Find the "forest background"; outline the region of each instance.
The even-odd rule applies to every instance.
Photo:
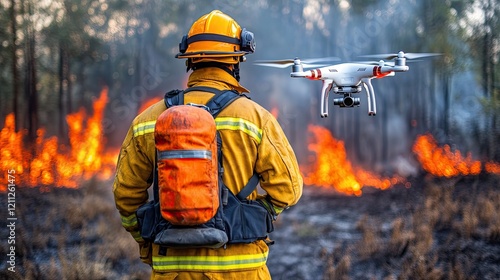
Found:
[[[242,84],[251,90],[250,96],[269,110],[276,109],[280,112],[278,117],[301,161],[307,159],[306,139],[302,136],[309,124],[318,124],[328,128],[336,137],[345,141],[347,151],[355,162],[369,166],[386,166],[398,156],[409,154],[416,135],[429,131],[440,142],[471,152],[481,160],[499,160],[499,98],[500,4],[492,0],[417,1],[413,0],[369,1],[346,0],[286,1],[110,1],[97,0],[75,1],[54,1],[0,0],[0,110],[0,124],[10,112],[16,116],[16,130],[27,129],[28,141],[34,141],[38,128],[45,127],[48,135],[58,135],[62,141],[68,142],[66,116],[79,110],[82,106],[92,112],[92,103],[104,87],[110,88],[104,121],[107,145],[115,147],[120,145],[129,124],[142,104],[151,98],[159,98],[169,89],[184,88],[187,77],[184,61],[174,58],[180,39],[199,16],[214,9],[219,9],[229,14],[256,35],[257,49],[241,67]],[[444,54],[438,58],[410,64],[410,71],[393,77],[374,81],[379,115],[370,118],[366,113],[366,96],[361,95],[361,108],[344,110],[330,105],[330,118],[319,119],[319,96],[322,83],[289,78],[288,70],[270,69],[253,65],[253,61],[262,59],[309,58],[337,56],[344,61],[364,60],[361,55],[384,53],[400,52],[434,52]]]

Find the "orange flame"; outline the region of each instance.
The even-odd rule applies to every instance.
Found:
[[[139,109],[138,110],[139,115],[141,113],[148,108],[153,105],[157,103],[158,101],[163,100],[163,97],[154,97],[150,99],[149,99],[141,105]]]
[[[104,152],[104,138],[102,124],[103,115],[107,99],[108,89],[104,87],[99,98],[93,102],[93,116],[88,117],[84,109],[76,113],[68,115],[66,119],[69,127],[69,148],[59,143],[58,137],[45,138],[45,129],[38,129],[35,144],[31,154],[23,144],[24,131],[15,132],[14,127],[15,118],[13,114],[8,115],[0,135],[0,142],[2,146],[2,159],[0,167],[0,178],[4,179],[9,170],[15,170],[17,181],[20,186],[41,186],[43,190],[47,190],[49,186],[76,188],[82,180],[87,180],[95,176],[101,179],[107,179],[111,177],[114,171],[118,151]],[[0,189],[0,191],[5,191],[4,184]]]
[[[24,131],[19,132],[15,133],[15,119],[14,114],[8,114],[5,120],[5,125],[0,132],[0,144],[2,148],[0,150],[1,159],[0,164],[0,169],[2,173],[0,174],[0,178],[4,179],[1,182],[6,182],[5,178],[7,177],[7,171],[12,170],[10,173],[16,174],[20,174],[24,173],[28,166],[24,164],[24,160],[29,154],[23,147],[23,139],[26,132]],[[5,185],[2,183],[0,186],[0,190],[5,190]]]
[[[383,190],[388,188],[395,184],[402,183],[409,185],[404,178],[397,176],[390,178],[382,178],[371,172],[358,168],[353,167],[347,156],[343,141],[335,139],[327,129],[319,126],[309,125],[308,130],[312,133],[310,142],[308,146],[309,150],[315,152],[310,161],[314,163],[309,166],[302,167],[303,175],[305,184],[329,188],[332,187],[343,194],[361,196],[363,186],[370,186]]]
[[[436,141],[430,133],[424,135],[420,135],[415,142],[412,149],[421,164],[423,169],[434,176],[445,177],[452,177],[460,175],[478,175],[481,171],[481,161],[472,160],[472,156],[469,152],[465,158],[458,150],[453,152],[448,144],[441,147],[439,147]]]
[[[500,175],[500,163],[490,162],[486,162],[485,164],[485,168],[486,172],[493,174],[495,174]]]
[[[276,119],[278,119],[279,113],[279,109],[277,107],[273,107],[270,112],[275,118]]]

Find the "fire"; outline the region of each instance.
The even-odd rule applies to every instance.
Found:
[[[467,153],[466,157],[462,156],[461,152],[457,150],[453,152],[449,145],[438,146],[437,142],[433,136],[430,133],[418,136],[413,146],[413,151],[415,154],[423,169],[434,176],[443,177],[452,177],[462,175],[477,175],[484,171],[491,174],[500,175],[500,163],[489,161],[483,164],[477,160],[472,160],[471,153]]]
[[[485,168],[486,172],[493,174],[495,174],[500,175],[500,163],[491,162],[487,162],[486,164],[485,162]]]
[[[415,142],[412,149],[421,165],[423,169],[434,176],[443,177],[452,177],[460,175],[478,175],[481,171],[481,161],[472,160],[472,155],[468,152],[466,157],[462,156],[461,152],[457,150],[453,152],[448,144],[440,148],[434,138],[431,134],[425,134],[418,137]]]
[[[403,177],[396,176],[389,178],[383,178],[369,171],[353,167],[351,163],[348,159],[343,141],[335,139],[327,129],[319,126],[309,125],[308,129],[312,134],[308,149],[315,153],[311,159],[312,165],[306,167],[302,167],[303,175],[305,184],[319,186],[328,188],[333,187],[338,191],[345,194],[358,196],[362,194],[362,188],[365,186],[371,186],[383,190],[399,183],[406,183]]]
[[[138,113],[142,113],[145,110],[152,105],[156,104],[158,101],[163,100],[163,97],[155,97],[150,99],[149,99],[141,105],[139,109],[138,108]]]
[[[0,144],[2,148],[0,150],[1,159],[0,164],[0,169],[2,173],[0,175],[2,179],[6,176],[8,170],[13,170],[14,174],[22,174],[29,167],[25,164],[23,159],[29,154],[23,147],[23,140],[25,132],[23,131],[15,133],[15,118],[13,114],[9,114],[6,118],[4,127],[0,132]],[[3,186],[5,191],[5,185],[0,183],[0,191]],[[2,182],[6,182],[6,180],[2,180]]]
[[[87,180],[95,176],[101,179],[110,178],[114,172],[117,155],[117,151],[109,152],[104,151],[105,140],[103,134],[102,121],[107,98],[108,89],[104,87],[99,98],[93,102],[93,115],[89,117],[83,108],[77,113],[68,115],[66,119],[69,129],[69,146],[61,145],[58,138],[54,136],[45,138],[45,129],[38,129],[35,145],[31,150],[23,146],[24,131],[16,132],[14,128],[15,115],[9,114],[6,119],[5,125],[0,134],[0,142],[2,146],[2,160],[0,164],[1,176],[4,182],[8,170],[14,170],[19,186],[40,186],[45,190],[50,186],[76,188],[82,180]],[[0,191],[5,191],[5,185],[1,185]]]
[[[279,113],[279,109],[277,107],[273,107],[270,112],[275,118],[276,119],[278,119]]]

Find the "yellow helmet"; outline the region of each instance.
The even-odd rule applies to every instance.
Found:
[[[242,56],[255,51],[255,43],[253,33],[241,28],[237,22],[229,16],[218,10],[214,10],[195,21],[191,27],[188,34],[183,37],[179,45],[179,52],[175,57],[181,59],[186,58],[191,59],[192,63],[211,61],[233,64],[240,62]]]

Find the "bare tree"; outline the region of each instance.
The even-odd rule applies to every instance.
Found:
[[[16,116],[16,121],[18,116],[18,111],[19,81],[19,77],[17,53],[17,37],[16,8],[16,0],[11,0],[10,3],[11,4],[10,9],[11,34],[11,60],[12,58],[11,65],[12,76],[13,110],[14,116]],[[16,132],[18,129],[17,120],[15,126]]]

